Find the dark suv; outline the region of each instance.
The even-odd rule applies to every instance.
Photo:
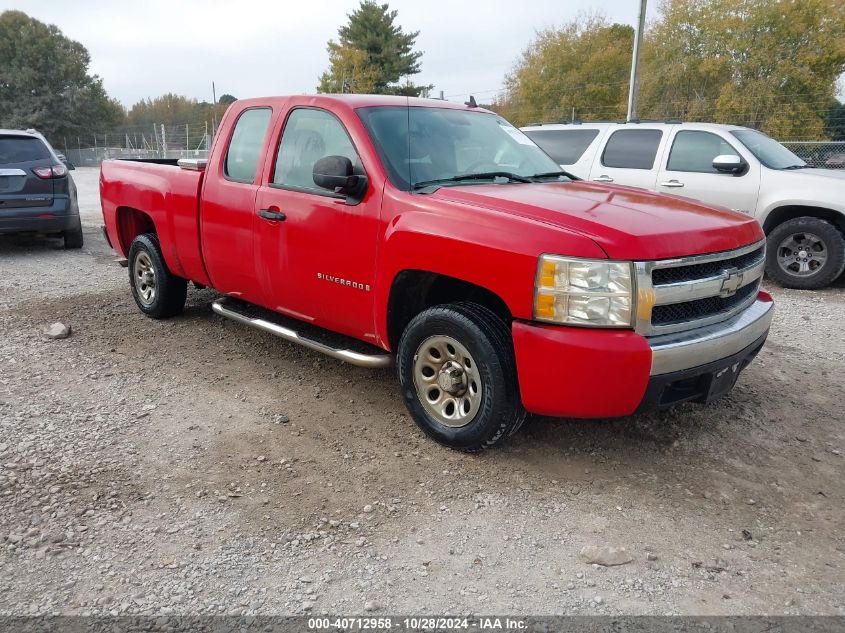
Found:
[[[75,184],[69,175],[68,168],[59,158],[44,137],[32,130],[26,131],[0,130],[0,234],[30,232],[61,235],[64,239],[65,248],[82,248],[83,237]]]

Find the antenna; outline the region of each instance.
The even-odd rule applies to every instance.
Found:
[[[478,107],[476,100],[475,100],[474,96],[470,95],[469,100],[468,102],[465,102],[465,105],[471,108],[474,108]]]

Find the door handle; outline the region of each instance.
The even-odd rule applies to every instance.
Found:
[[[603,183],[610,183],[614,182],[614,179],[606,175],[602,175],[600,176],[592,179],[593,181]]]
[[[663,187],[675,188],[679,188],[684,187],[684,183],[674,179],[671,180],[663,182],[659,185]]]
[[[279,211],[275,210],[266,209],[262,209],[258,211],[258,215],[263,218],[272,221],[284,221],[286,218],[285,214]]]

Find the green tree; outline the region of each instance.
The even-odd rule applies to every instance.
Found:
[[[652,117],[672,116],[692,120],[709,120],[755,126],[778,138],[821,138],[824,134],[824,118],[829,103],[836,93],[837,78],[845,71],[845,0],[665,0],[660,9],[660,14],[645,41],[639,112]]]
[[[56,26],[45,24],[19,11],[5,11],[0,16],[0,117],[0,127],[13,128],[36,128],[56,144],[60,144],[64,136],[71,136],[86,132],[108,129],[122,122],[125,114],[121,105],[107,96],[99,77],[88,73],[90,57],[83,45],[66,37]]]
[[[841,103],[835,99],[827,111],[825,119],[825,133],[829,136],[831,140],[840,141],[845,141],[845,103]]]
[[[628,79],[633,41],[633,30],[630,26],[610,23],[599,14],[580,17],[560,27],[540,31],[522,54],[515,67],[505,79],[505,94],[492,106],[519,125],[535,121],[571,118],[574,109],[575,117],[581,120],[612,119],[625,117]]]
[[[327,45],[330,65],[320,78],[319,92],[368,92],[384,94],[406,94],[416,97],[431,86],[415,86],[406,78],[419,72],[422,52],[413,50],[419,31],[406,33],[395,22],[398,12],[389,10],[389,4],[379,4],[372,0],[363,0],[358,8],[348,15],[348,23],[339,29],[337,42],[330,40]],[[407,81],[399,84],[404,76]]]
[[[131,126],[147,126],[155,124],[174,125],[200,123],[210,117],[211,103],[200,103],[195,99],[190,99],[184,96],[168,93],[158,97],[144,99],[134,104],[130,109],[127,115],[127,123]]]
[[[227,106],[237,101],[237,98],[230,94],[226,93],[219,97],[218,102],[220,104]]]

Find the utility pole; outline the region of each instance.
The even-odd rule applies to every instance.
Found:
[[[645,21],[647,0],[640,0],[640,6],[637,26],[635,31],[632,60],[627,115],[627,120],[630,121],[636,119],[637,82],[638,77],[639,55]]]
[[[167,158],[167,150],[166,133],[164,124],[161,124],[161,131],[162,153],[161,158]]]
[[[215,82],[212,82],[213,101],[212,108],[212,135],[216,134],[216,103],[217,105],[216,96],[216,89]]]

